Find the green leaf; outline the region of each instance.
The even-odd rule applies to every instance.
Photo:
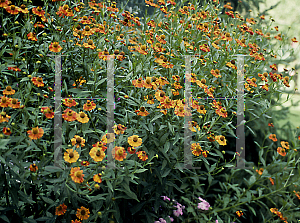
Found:
[[[10,223],[9,218],[8,220],[7,216],[3,215],[0,215],[0,218],[5,221],[9,223]]]
[[[254,175],[252,176],[251,176],[249,180],[249,184],[251,185],[256,181],[256,177]]]
[[[169,168],[167,169],[165,169],[165,170],[161,177],[164,178],[165,177],[170,173],[171,169]]]
[[[169,129],[174,136],[175,132],[174,134],[174,129],[173,125],[171,125],[168,121],[168,125]]]
[[[47,197],[41,196],[41,197],[45,202],[49,204],[53,204],[55,202],[53,200]]]
[[[167,153],[170,147],[170,142],[166,142],[164,145],[164,151],[162,152]]]

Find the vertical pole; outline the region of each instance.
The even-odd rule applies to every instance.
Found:
[[[244,115],[244,57],[239,55],[238,54],[237,61],[237,120],[236,137],[237,135],[236,142],[237,159],[237,163],[236,167],[239,168],[245,168],[245,141],[244,122],[245,124]]]
[[[54,127],[54,166],[61,167],[62,153],[61,149],[62,141],[62,124],[61,103],[61,55],[55,55],[55,84],[54,88],[55,92],[55,106]]]
[[[192,133],[193,132],[189,130],[189,126],[188,123],[190,123],[193,117],[186,115],[186,113],[190,111],[191,88],[191,56],[186,54],[185,59],[185,90],[184,94],[185,102],[185,106],[184,110],[185,114],[184,132],[184,167],[188,169],[192,169],[192,154],[190,149],[191,147]]]
[[[114,135],[113,127],[114,123],[114,109],[115,105],[114,92],[114,56],[112,55],[108,55],[107,58],[107,131],[108,137],[112,137],[112,135]],[[107,144],[107,154],[108,168],[116,168],[114,160],[112,156],[112,151],[114,147],[114,141],[112,142]]]

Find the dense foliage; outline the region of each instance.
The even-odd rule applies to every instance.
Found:
[[[271,222],[294,221],[299,220],[299,180],[295,175],[299,170],[299,133],[297,129],[293,141],[284,141],[276,138],[272,122],[264,127],[263,143],[254,142],[259,148],[258,163],[246,162],[250,169],[228,169],[235,166],[236,157],[240,156],[235,149],[237,71],[238,67],[237,54],[244,55],[245,95],[246,130],[255,133],[248,123],[271,118],[266,114],[272,107],[271,100],[280,95],[280,86],[289,86],[288,70],[281,74],[277,73],[277,65],[269,61],[276,56],[269,40],[291,41],[278,32],[271,31],[270,25],[262,30],[260,23],[265,16],[244,18],[228,4],[220,4],[218,0],[180,4],[170,0],[144,1],[154,10],[153,15],[139,18],[121,8],[114,2],[101,2],[45,1],[44,7],[34,5],[26,1],[14,5],[6,0],[0,0],[2,38],[0,45],[1,55],[0,64],[2,94],[0,99],[1,113],[0,178],[1,203],[0,218],[6,222],[217,222]],[[113,59],[115,108],[113,134],[106,131],[108,66]],[[185,120],[189,115],[192,119],[187,130],[193,135],[189,155],[193,155],[193,168],[185,168],[184,133]],[[56,117],[62,117],[62,155],[57,157],[54,121]],[[54,101],[58,99],[55,83],[58,69],[61,74],[61,115],[54,106]],[[186,82],[192,82],[192,100],[185,100]],[[116,168],[106,165],[109,156],[113,157]],[[55,55],[61,55],[61,67],[55,65]]]

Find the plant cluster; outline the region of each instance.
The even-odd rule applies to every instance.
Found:
[[[291,41],[278,32],[271,31],[272,21],[266,29],[259,26],[264,17],[243,18],[229,3],[223,4],[216,0],[206,1],[200,5],[197,0],[185,5],[171,0],[145,1],[148,6],[154,9],[153,16],[137,17],[128,11],[118,8],[117,2],[102,2],[90,1],[86,4],[79,1],[44,1],[44,5],[33,5],[31,1],[13,3],[7,0],[0,0],[1,30],[1,66],[0,126],[2,130],[0,150],[1,174],[0,183],[1,199],[0,218],[6,222],[152,222],[156,221],[165,222],[241,222],[245,220],[266,222],[295,221],[298,217],[299,193],[294,190],[300,183],[293,173],[299,162],[299,131],[295,132],[294,142],[281,141],[280,145],[271,129],[264,138],[270,142],[270,146],[259,145],[259,164],[250,163],[253,169],[230,169],[241,154],[223,149],[231,142],[235,141],[237,110],[236,95],[238,70],[245,73],[245,112],[251,115],[246,125],[264,116],[271,107],[271,96],[280,93],[280,86],[289,86],[288,70],[280,74],[272,60],[276,55],[269,40]],[[113,63],[114,81],[114,121],[112,129],[106,129],[109,99],[107,100],[109,64]],[[194,168],[185,168],[185,131],[192,134],[189,150]],[[186,83],[191,83],[192,98],[185,98]],[[57,140],[56,118],[61,121],[61,134]],[[164,200],[172,198],[171,210],[173,217],[168,213],[168,206]],[[239,68],[238,55],[244,55],[244,67]],[[55,105],[59,94],[57,89],[61,90],[61,103]],[[185,117],[192,119],[185,128]],[[272,162],[266,162],[267,156],[272,158]],[[57,57],[62,62],[60,67],[57,63]]]

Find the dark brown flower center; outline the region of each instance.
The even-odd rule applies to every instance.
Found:
[[[85,210],[81,210],[80,214],[81,212],[81,216],[82,214],[83,216],[87,213],[86,212]]]
[[[71,116],[73,115],[73,112],[72,111],[68,111],[68,114],[66,115]]]
[[[201,79],[201,83],[204,84],[206,83],[206,80],[205,79]]]
[[[73,158],[74,157],[74,153],[72,152],[70,152],[69,155],[70,158]]]
[[[81,19],[86,20],[88,19],[87,16],[82,16],[84,17]]]
[[[37,127],[33,129],[33,134],[38,134],[38,127]]]
[[[13,5],[11,5],[10,8],[11,10],[15,10],[15,6]]]
[[[200,109],[203,110],[204,109],[204,105],[200,105]]]
[[[90,27],[88,26],[86,26],[85,29],[85,31],[90,31]]]
[[[77,171],[76,173],[76,177],[81,178],[82,174],[81,171]]]
[[[37,11],[41,12],[42,10],[42,9],[39,5],[37,8]]]
[[[164,97],[165,95],[164,91],[163,93],[162,91],[160,94],[160,97]]]
[[[224,136],[221,136],[220,139],[222,141],[225,139]]]
[[[38,82],[42,82],[43,81],[42,77],[38,77],[37,80]]]
[[[11,86],[7,86],[6,89],[7,91],[11,91],[12,90]]]
[[[82,113],[80,113],[80,117],[83,118],[85,117],[85,115],[82,111]]]
[[[182,112],[183,110],[182,106],[181,108],[180,106],[179,111]]]
[[[2,103],[6,103],[7,102],[7,98],[5,97],[4,96],[1,100]]]
[[[58,43],[54,43],[53,46],[55,48],[57,48],[59,44]]]
[[[12,99],[12,104],[17,104],[17,100],[16,99]]]
[[[62,207],[61,205],[58,207],[57,208],[58,211],[62,211]]]
[[[78,144],[82,142],[80,141],[82,141],[80,137],[78,137],[77,136],[76,141]]]
[[[123,154],[123,149],[119,149],[117,152],[118,156],[122,156]]]
[[[100,156],[101,154],[100,150],[99,149],[96,153],[96,156]]]
[[[133,137],[133,141],[136,142],[138,141],[138,137],[134,136],[136,137]]]
[[[144,112],[145,110],[144,106],[143,108],[142,106],[140,109],[141,112]]]

